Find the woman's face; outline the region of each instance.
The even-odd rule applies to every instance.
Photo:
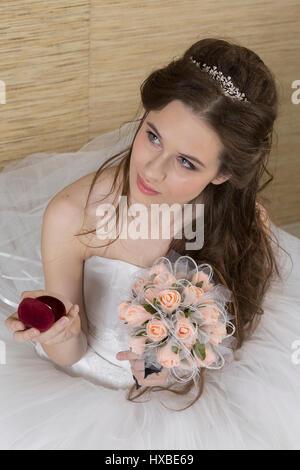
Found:
[[[146,117],[144,122],[136,136],[133,146],[130,164],[130,190],[132,203],[142,203],[149,207],[152,203],[159,204],[166,203],[170,205],[177,203],[181,205],[190,201],[200,194],[209,183],[220,184],[229,178],[225,176],[216,178],[220,164],[218,156],[223,146],[217,134],[205,124],[203,120],[193,114],[191,110],[179,100],[174,100],[161,111],[151,111]],[[146,184],[160,194],[146,194],[140,190],[137,179],[139,174]]]

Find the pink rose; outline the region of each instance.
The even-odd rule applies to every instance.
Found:
[[[154,284],[157,286],[172,286],[172,284],[177,282],[177,280],[175,276],[171,273],[166,271],[157,275],[154,279]]]
[[[144,290],[144,286],[146,285],[147,281],[144,279],[140,279],[134,283],[133,288],[134,292],[138,295]]]
[[[202,286],[201,287],[205,292],[209,290],[213,287],[214,287],[214,284],[209,282],[209,276],[205,273],[202,271],[197,272],[193,275],[191,283],[192,282],[195,286],[196,284],[197,283],[202,282]]]
[[[133,352],[138,355],[142,355],[145,351],[145,345],[147,338],[146,336],[137,336],[135,337],[129,336],[127,340],[128,346],[131,347],[132,351]]]
[[[157,289],[150,287],[146,289],[144,293],[144,298],[152,303],[153,303],[154,299],[157,295]]]
[[[129,301],[125,301],[125,302],[120,303],[117,309],[118,313],[118,316],[121,321],[126,321],[125,319],[125,315],[129,306],[131,305],[131,302]]]
[[[150,278],[153,274],[157,274],[156,275],[160,274],[164,272],[170,272],[168,268],[165,263],[159,263],[151,267],[148,273],[148,277]]]
[[[211,324],[217,324],[219,317],[219,311],[215,304],[211,304],[213,305],[208,305],[203,308],[200,309],[200,312],[206,323]]]
[[[201,298],[204,294],[204,290],[196,286],[192,285],[189,285],[184,288],[183,292],[184,296],[183,305],[187,306],[192,304],[197,305],[201,302]]]
[[[119,313],[119,317],[122,321],[126,322],[131,326],[141,326],[143,323],[152,318],[152,315],[148,312],[147,312],[143,306],[131,304],[128,306],[120,304],[118,308]]]
[[[168,333],[168,331],[166,327],[162,321],[158,319],[152,319],[147,323],[146,330],[148,336],[151,340],[155,341],[159,341],[166,337]]]
[[[204,325],[203,327],[205,330],[210,336],[209,341],[214,344],[220,344],[227,335],[226,326],[220,321],[216,321],[218,322],[214,325]]]
[[[157,298],[158,300],[161,304],[160,306],[164,313],[169,314],[167,313],[172,313],[180,304],[181,300],[181,296],[179,292],[177,290],[173,289],[165,289],[158,294]]]
[[[178,318],[175,327],[175,333],[178,339],[182,340],[185,345],[185,346],[190,347],[196,342],[196,331],[191,321],[187,318],[180,314],[178,314]]]
[[[170,368],[180,365],[180,361],[179,354],[174,352],[171,347],[169,343],[165,346],[159,347],[157,353],[157,360],[163,367]]]

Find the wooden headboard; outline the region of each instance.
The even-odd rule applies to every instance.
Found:
[[[276,127],[276,137],[269,167],[275,178],[264,194],[271,199],[267,209],[275,224],[279,225],[297,221],[299,217],[300,197],[299,121],[300,117],[300,105],[292,101],[293,83],[300,80],[299,59],[300,25],[299,0],[245,1],[228,0],[212,2],[208,0],[154,0],[146,2],[139,0],[104,1],[100,0],[25,0],[21,2],[1,2],[0,11],[1,58],[0,77],[0,110],[1,116],[0,169],[8,162],[21,159],[32,153],[75,151],[96,136],[115,129],[124,123],[137,117],[140,106],[139,85],[152,70],[165,64],[172,58],[178,56],[194,42],[202,38],[215,36],[234,40],[258,53],[276,75],[281,97],[280,115]]]

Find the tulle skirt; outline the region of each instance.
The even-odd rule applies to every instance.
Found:
[[[282,251],[274,247],[281,271],[284,275],[284,282],[274,281],[268,291],[263,304],[264,313],[260,323],[253,335],[234,355],[234,360],[217,371],[206,371],[204,391],[195,404],[183,411],[172,411],[182,408],[192,401],[193,394],[184,397],[167,392],[152,392],[151,396],[143,395],[137,404],[126,399],[128,388],[112,388],[85,373],[75,368],[63,368],[41,357],[32,343],[16,343],[4,323],[6,318],[17,310],[21,293],[25,290],[44,289],[40,247],[42,216],[47,204],[58,191],[70,183],[97,169],[106,158],[126,148],[131,142],[136,127],[128,124],[118,130],[99,136],[77,152],[61,154],[33,154],[18,162],[7,165],[0,176],[0,449],[32,450],[165,449],[204,450],[215,449],[299,449],[300,421],[299,393],[300,385],[300,240],[270,223],[280,244],[290,255],[292,260]],[[82,364],[88,364],[93,353],[90,349]],[[99,357],[97,361],[98,371],[103,360]]]

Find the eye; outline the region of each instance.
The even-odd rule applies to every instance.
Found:
[[[182,162],[183,160],[188,163],[188,166],[184,165],[180,165],[183,166],[185,168],[186,168],[190,170],[196,170],[195,166],[191,163],[187,159],[183,157],[179,157],[181,160]]]
[[[152,139],[152,136],[155,136],[153,137],[159,140],[157,136],[152,132],[150,131],[146,131],[148,135],[148,138],[150,142],[154,143]]]
[[[182,167],[189,170],[196,170],[196,167],[185,158],[183,157],[179,157],[182,163],[182,161],[183,161],[187,162],[188,166],[185,166],[187,165],[181,163],[181,167]],[[156,143],[154,142],[153,142],[152,137],[159,140],[157,136],[152,132],[150,131],[146,131],[146,132],[148,136],[149,141],[152,143]]]

